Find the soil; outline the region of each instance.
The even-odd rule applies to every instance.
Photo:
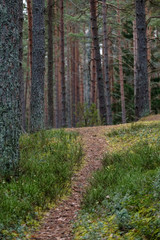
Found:
[[[69,240],[73,239],[72,225],[75,220],[81,205],[83,195],[88,184],[92,173],[101,167],[101,160],[104,154],[107,150],[107,144],[105,138],[104,133],[109,127],[104,126],[100,127],[93,127],[83,128],[69,129],[69,131],[74,131],[79,132],[82,138],[85,155],[85,163],[81,170],[73,176],[72,180],[71,193],[68,198],[59,203],[57,207],[50,210],[50,211],[44,219],[44,222],[38,232],[35,233],[32,240]]]

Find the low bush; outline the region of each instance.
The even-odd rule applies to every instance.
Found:
[[[0,183],[0,239],[6,240],[11,239],[25,239],[27,226],[34,225],[34,220],[39,218],[41,212],[48,208],[49,204],[56,201],[58,199],[69,190],[70,183],[73,173],[80,165],[82,157],[82,148],[78,139],[78,136],[74,133],[67,133],[61,130],[52,130],[48,131],[43,131],[30,135],[25,135],[21,137],[20,144],[20,153],[19,174],[10,178],[12,179],[8,182],[1,178]]]

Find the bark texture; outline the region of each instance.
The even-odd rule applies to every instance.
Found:
[[[124,85],[124,79],[123,68],[122,57],[121,40],[121,34],[119,29],[118,32],[118,51],[119,67],[120,83],[120,89],[121,97],[121,101],[122,117],[122,123],[126,123],[126,115],[125,102]],[[119,9],[117,11],[118,17],[118,21],[119,25],[121,24],[120,15]],[[117,0],[118,8],[119,8],[119,0]]]
[[[62,107],[61,111],[63,112],[61,114],[62,118],[62,127],[65,127],[66,125],[66,95],[65,78],[65,66],[64,49],[64,5],[63,0],[60,0],[60,15],[61,13],[60,20],[60,34],[61,38],[60,36],[61,42],[61,95]]]
[[[33,62],[32,63],[32,74],[31,95],[31,131],[35,131],[43,128],[44,126],[44,83],[45,61],[45,41],[44,32],[45,34],[44,27],[44,0],[33,0],[33,47],[32,58]]]
[[[111,102],[110,85],[109,76],[109,69],[108,52],[108,47],[107,34],[107,30],[106,15],[107,11],[106,4],[106,0],[103,0],[102,11],[103,9],[103,30],[104,46],[104,74],[106,94],[107,106],[107,123],[108,125],[112,125],[112,119]]]
[[[20,101],[21,113],[21,118],[22,116],[21,124],[24,131],[26,127],[25,120],[26,107],[25,102],[24,85],[24,74],[22,66],[23,56],[23,1],[19,0],[19,62],[20,66],[19,71],[20,90]]]
[[[19,60],[19,49],[20,45],[19,38],[19,0],[5,0],[2,2],[1,0],[0,15],[0,65],[0,114],[1,118],[0,119],[0,173],[3,174],[9,173],[17,168],[19,157],[19,139],[21,123],[20,104],[20,90],[19,71],[20,67]]]
[[[26,104],[25,102],[26,107],[27,117],[28,123],[27,121],[28,126],[28,130],[30,130],[30,123],[31,111],[30,107],[31,93],[31,87],[32,69],[32,48],[33,40],[32,33],[33,21],[32,8],[32,4],[31,0],[27,0],[27,4],[28,20],[28,53],[27,66],[29,70],[29,72],[27,72],[26,85],[26,91],[25,98]]]
[[[137,66],[136,68],[137,60],[137,33],[136,24],[136,20],[134,20],[133,23],[133,46],[134,62],[134,104],[136,104],[136,82],[137,78],[136,80],[137,72]]]
[[[106,124],[107,124],[107,116],[106,105],[106,101],[104,87],[104,83],[102,73],[101,58],[100,54],[100,50],[98,34],[97,16],[96,13],[96,0],[90,0],[91,21],[92,29],[92,36],[94,45],[95,53],[96,66],[97,78],[97,82],[98,92],[99,102],[100,116],[102,121]]]
[[[53,0],[48,0],[48,127],[51,128],[53,127],[53,121],[54,117],[53,112],[54,107],[53,104]]]
[[[137,0],[135,1],[136,5],[136,18],[137,38],[137,47],[138,51],[137,58],[137,63],[136,68],[137,66],[136,77],[136,92],[135,107],[135,111],[136,119],[138,119],[148,114],[149,112],[149,98],[148,83],[147,62],[147,48],[146,31],[145,10],[145,0]]]

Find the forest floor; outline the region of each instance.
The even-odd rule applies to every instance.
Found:
[[[66,130],[79,132],[82,138],[85,157],[85,161],[80,171],[76,173],[72,179],[71,194],[65,199],[60,202],[55,208],[51,209],[44,219],[40,229],[34,235],[33,240],[69,240],[73,239],[72,226],[76,219],[76,217],[80,209],[83,196],[86,188],[89,183],[88,179],[89,180],[91,176],[97,169],[101,168],[101,160],[107,150],[107,142],[105,137],[105,133],[109,130],[114,129],[119,125],[115,126],[103,126],[82,128],[70,129]],[[144,121],[153,121],[160,120],[160,115],[152,115],[141,120]]]
[[[101,167],[101,160],[104,154],[107,150],[107,143],[104,134],[108,129],[114,127],[101,126],[97,127],[93,127],[70,129],[66,129],[70,131],[74,131],[79,132],[82,138],[85,156],[85,160],[83,165],[80,171],[76,173],[72,179],[71,193],[68,198],[59,203],[57,207],[50,210],[50,211],[44,219],[43,223],[39,231],[35,234],[33,239],[40,240],[68,240],[73,238],[72,231],[72,225],[75,219],[80,208],[83,195],[88,184],[88,180],[91,176],[92,173]]]

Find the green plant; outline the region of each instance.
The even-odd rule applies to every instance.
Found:
[[[60,130],[52,130],[48,131],[42,131],[29,135],[22,136],[20,140],[20,155],[19,173],[16,177],[12,175],[10,182],[8,182],[4,179],[1,178],[0,183],[0,194],[1,198],[0,205],[0,239],[6,240],[9,239],[25,239],[25,232],[28,226],[34,226],[35,224],[34,219],[39,219],[45,209],[47,209],[50,203],[56,202],[62,195],[68,192],[73,172],[80,166],[82,157],[82,148],[77,134],[67,132]]]
[[[94,126],[100,125],[102,124],[100,119],[98,109],[97,109],[95,104],[91,104],[89,107],[87,104],[78,104],[76,113],[75,113],[77,120],[77,127],[81,127]]]
[[[106,135],[108,141],[112,147],[103,160],[103,168],[95,173],[91,179],[90,186],[87,190],[83,202],[83,210],[80,214],[74,230],[76,240],[81,239],[91,239],[91,231],[93,231],[95,236],[100,236],[100,239],[139,239],[158,240],[160,236],[160,220],[159,216],[160,206],[159,202],[160,196],[160,146],[159,142],[160,132],[160,123],[154,123],[139,123],[122,126]],[[82,220],[85,215],[85,224]],[[99,222],[103,223],[100,227]]]

